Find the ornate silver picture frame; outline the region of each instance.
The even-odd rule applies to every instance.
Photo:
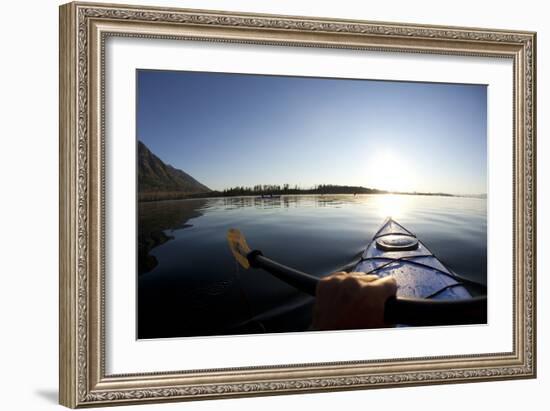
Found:
[[[68,3],[60,8],[60,403],[70,408],[151,402],[178,401],[248,396],[299,393],[527,378],[536,377],[536,34],[531,32],[325,19],[316,18],[84,3]],[[105,80],[106,44],[109,38],[123,38],[248,44],[266,47],[326,48],[425,55],[468,56],[505,59],[512,62],[513,111],[508,120],[513,126],[513,224],[513,268],[513,288],[511,351],[439,356],[297,363],[283,365],[266,362],[266,366],[191,369],[129,374],[108,374],[105,367],[107,318],[105,314],[106,276],[106,248],[105,209],[110,206],[106,200],[105,100],[108,86]]]

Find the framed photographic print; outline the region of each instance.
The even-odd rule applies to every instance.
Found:
[[[536,35],[531,32],[448,27],[70,2],[60,10],[60,403],[72,407],[433,384],[536,377],[535,226],[535,100]]]

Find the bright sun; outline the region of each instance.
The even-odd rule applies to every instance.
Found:
[[[369,158],[366,169],[367,173],[365,177],[366,185],[370,187],[388,191],[401,192],[407,192],[414,191],[416,186],[414,171],[406,160],[390,151],[382,151]]]

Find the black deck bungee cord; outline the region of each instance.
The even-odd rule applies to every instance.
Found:
[[[437,258],[432,253],[427,255],[423,255],[405,256],[397,258],[379,256],[375,257],[361,258],[360,262],[374,260],[391,260],[365,273],[366,274],[372,274],[394,263],[399,262],[404,262],[426,268],[430,268],[459,282],[466,283],[486,289],[486,285],[483,284],[476,281],[465,278],[455,273],[450,270],[438,259],[438,260],[443,266],[449,270],[449,272],[444,271],[440,269],[427,264],[416,261],[410,259],[415,258],[421,258],[430,257]]]

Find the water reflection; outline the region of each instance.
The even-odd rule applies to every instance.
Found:
[[[165,243],[174,237],[168,233],[178,230],[191,227],[193,225],[187,223],[191,218],[195,218],[203,215],[203,212],[208,209],[208,200],[201,199],[190,202],[184,201],[176,201],[142,202],[138,203],[138,274],[142,274],[151,270],[158,265],[157,259],[150,254],[151,250]]]
[[[367,201],[371,203],[373,207],[378,208],[380,216],[398,215],[407,205],[408,201],[411,196],[405,195],[361,195],[346,194],[342,195],[286,195],[275,197],[243,196],[244,197],[230,197],[207,199],[211,207],[218,207],[222,206],[226,210],[231,210],[249,207],[264,209],[299,207],[329,207],[338,208],[344,205],[360,204]]]
[[[219,199],[223,204],[224,209],[229,210],[248,207],[252,207],[261,209],[265,209],[299,207],[321,207],[326,206],[337,207],[342,204],[342,196],[312,195],[285,195],[287,196],[269,197],[250,196],[246,197],[228,197]],[[347,201],[354,202],[354,197],[350,194]],[[210,199],[214,203],[216,199]]]

